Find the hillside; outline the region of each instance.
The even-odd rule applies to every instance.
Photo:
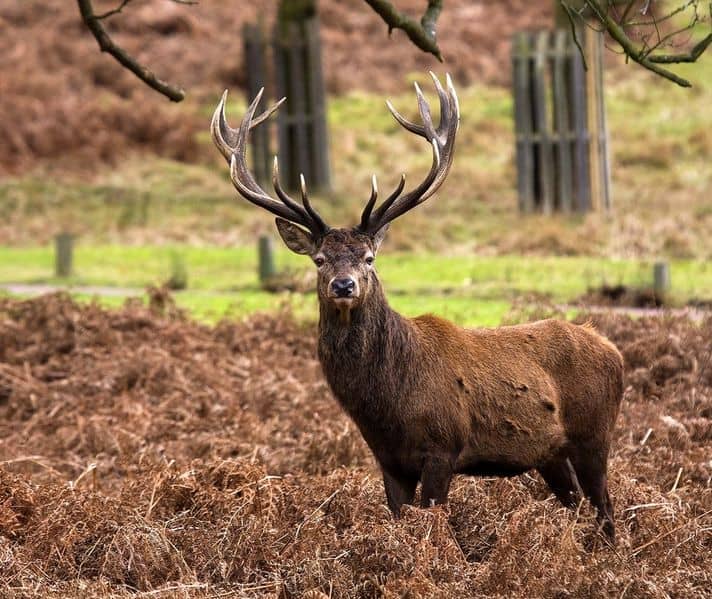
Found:
[[[206,116],[200,108],[223,88],[239,88],[244,82],[241,29],[244,23],[256,21],[258,13],[269,24],[277,2],[229,3],[207,0],[191,6],[178,5],[168,0],[137,0],[105,23],[114,39],[163,78],[188,90],[188,99],[178,107],[147,88],[110,57],[99,52],[95,40],[81,23],[76,3],[63,0],[6,0],[0,7],[0,139],[0,172],[18,173],[41,164],[58,171],[89,171],[98,163],[115,163],[128,151],[139,149],[173,159],[192,162],[200,159],[195,134],[205,128]],[[342,93],[351,90],[402,91],[407,74],[432,68],[451,71],[460,85],[478,82],[504,84],[509,77],[509,38],[515,29],[543,27],[550,21],[550,2],[514,0],[493,3],[451,0],[442,15],[439,27],[446,64],[416,50],[399,31],[388,38],[384,23],[360,0],[321,0],[321,15],[326,81],[329,92]],[[422,0],[401,0],[398,6],[415,14],[422,9]],[[115,7],[115,2],[96,1],[96,13]]]

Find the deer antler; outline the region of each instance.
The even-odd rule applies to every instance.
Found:
[[[282,189],[278,175],[278,161],[275,155],[273,171],[273,184],[275,191],[281,202],[274,199],[259,187],[246,165],[246,150],[249,131],[263,122],[276,111],[286,98],[282,99],[258,116],[254,115],[263,93],[264,87],[259,92],[250,105],[237,130],[232,128],[227,123],[225,115],[225,104],[228,91],[225,91],[213,115],[210,128],[213,141],[230,165],[231,180],[239,193],[250,202],[282,218],[305,227],[317,238],[329,230],[328,226],[309,203],[304,176],[300,175],[302,206],[294,200]]]
[[[405,175],[401,175],[401,180],[395,191],[374,211],[378,193],[375,175],[372,179],[372,189],[371,196],[363,212],[358,228],[365,233],[373,234],[385,225],[426,200],[435,193],[445,180],[453,160],[455,139],[459,123],[459,104],[450,76],[446,76],[446,91],[442,86],[436,76],[431,72],[440,103],[440,122],[436,129],[433,123],[430,108],[416,82],[415,87],[419,111],[423,124],[410,122],[397,112],[390,102],[386,104],[397,122],[407,130],[428,140],[432,146],[433,158],[431,169],[423,181],[414,189],[401,196],[405,183]]]

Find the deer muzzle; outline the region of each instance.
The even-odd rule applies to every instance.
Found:
[[[331,279],[328,285],[328,297],[334,304],[340,307],[349,307],[353,302],[359,298],[360,289],[357,281],[352,276],[338,276]]]

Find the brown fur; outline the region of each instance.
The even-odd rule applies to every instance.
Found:
[[[445,501],[453,474],[509,476],[537,468],[560,501],[573,506],[581,489],[596,507],[605,533],[614,538],[613,509],[607,490],[606,469],[611,436],[622,395],[623,358],[615,347],[589,324],[578,326],[558,319],[492,329],[464,329],[432,315],[408,319],[390,309],[374,268],[364,264],[364,256],[377,251],[381,236],[376,241],[355,230],[331,230],[321,240],[288,239],[281,224],[280,230],[288,245],[324,262],[319,268],[319,358],[332,391],[359,428],[383,470],[387,499],[391,510],[397,515],[402,504],[411,502],[418,482],[422,483],[421,504],[427,506]],[[358,282],[359,294],[350,307],[350,318],[343,319],[343,304],[335,305],[327,290],[330,279],[350,275]]]

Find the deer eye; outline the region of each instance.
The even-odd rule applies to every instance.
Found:
[[[374,257],[372,256],[367,256],[365,259],[366,264],[371,265],[374,263]]]
[[[318,256],[314,258],[314,262],[317,267],[320,267],[324,265],[325,261],[324,257]]]

